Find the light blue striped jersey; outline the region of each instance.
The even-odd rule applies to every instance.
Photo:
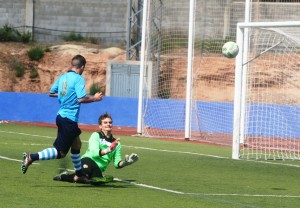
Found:
[[[62,117],[66,117],[72,120],[73,121],[78,122],[79,115],[80,109],[80,104],[77,100],[86,96],[86,93],[85,82],[82,76],[71,70],[70,70],[66,73],[61,75],[55,82],[52,86],[50,90],[50,93],[58,93],[58,99],[60,104],[60,108],[58,112],[58,114],[62,116]]]

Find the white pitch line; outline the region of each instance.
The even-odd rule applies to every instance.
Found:
[[[6,157],[4,156],[0,156],[0,159],[11,160],[9,161],[23,162],[22,160],[15,159]]]
[[[250,197],[265,197],[284,198],[300,198],[300,196],[286,195],[260,195],[256,194],[250,195],[252,194],[218,194],[210,193],[212,194],[202,193],[187,193],[179,191],[172,190],[164,188],[162,188],[150,185],[142,184],[125,180],[120,179],[118,178],[114,178],[114,181],[121,182],[137,186],[153,189],[163,191],[178,194],[186,195],[190,195],[209,196],[231,196]]]
[[[1,131],[0,129],[0,132],[12,134],[18,134],[28,136],[39,137],[50,138],[54,138],[56,137],[44,136],[31,134],[18,132],[5,131]]]
[[[179,191],[163,188],[145,184],[138,183],[120,179],[118,178],[114,178],[114,181],[121,182],[133,185],[147,188],[152,189],[163,191],[176,194],[187,195],[209,196],[230,196],[249,197],[264,197],[283,198],[300,198],[300,196],[290,195],[264,195],[252,194],[254,195],[248,194],[218,194],[210,193],[212,194],[204,193],[187,193]],[[0,159],[4,159],[19,162],[24,162],[21,160],[19,160],[2,156],[0,156]],[[38,165],[39,163],[34,162],[33,165]],[[75,170],[65,169],[66,170],[70,171],[74,171]]]
[[[157,149],[153,148],[141,147],[132,146],[122,145],[123,146],[132,148],[141,149],[155,151],[167,152],[172,153],[188,154],[202,156],[217,158],[222,159],[232,159],[228,157],[219,156],[215,155],[203,154],[199,153],[187,152],[180,151],[170,150]]]
[[[270,197],[277,198],[300,198],[300,196],[292,195],[265,195],[261,194],[263,195],[255,194],[216,194],[210,193],[212,194],[202,193],[185,193],[183,194],[189,195],[193,195],[210,196],[231,196],[248,197],[268,197],[272,198]]]
[[[117,178],[112,179],[117,182],[121,182],[132,185],[158,190],[167,192],[172,193],[184,195],[189,195],[208,196],[230,196],[249,197],[264,197],[283,198],[300,198],[300,196],[288,195],[264,195],[252,194],[254,195],[248,194],[227,194],[201,193],[187,193],[164,188],[154,186],[145,184],[138,183],[126,180],[124,180]],[[72,172],[74,172],[74,170],[68,169],[62,169]]]
[[[220,156],[214,155],[205,154],[190,152],[176,151],[170,150],[154,149],[156,148],[139,147],[133,146],[121,145],[123,146],[131,148],[140,149],[148,150],[153,151],[169,152],[171,153],[188,154],[202,156],[207,157],[211,157],[221,159],[228,159],[232,160],[232,158]],[[246,160],[245,160],[243,161],[250,162],[261,163],[275,165],[285,166],[292,167],[300,168],[300,165],[290,164],[277,163],[265,161]]]
[[[27,146],[25,145],[34,146],[43,146],[48,144],[42,143],[29,143],[31,144],[27,143],[22,143],[22,145]],[[14,143],[2,142],[4,143],[0,143],[0,145],[20,145],[20,143]],[[51,145],[50,143],[49,145]]]
[[[144,184],[137,183],[129,181],[123,180],[116,178],[114,178],[114,181],[122,182],[133,185],[144,187],[148,188],[153,189],[164,191],[178,194],[184,194],[186,193],[178,191],[162,188],[153,186]]]
[[[176,151],[170,150],[156,149],[152,148],[142,147],[132,146],[122,145],[122,146],[131,148],[148,150],[153,151],[169,152],[173,153],[188,154],[201,156],[217,158],[222,159],[232,159],[229,157],[225,157],[214,155],[205,154],[189,152]],[[267,164],[284,166],[300,168],[300,165],[290,164],[277,163],[264,161],[247,160],[243,160],[249,162],[262,163]],[[50,138],[55,138],[53,137],[45,136],[29,134],[25,133],[17,132],[5,131],[1,131],[0,129],[0,132],[7,133],[24,135],[29,136],[39,137]],[[89,142],[87,141],[81,140],[83,141],[81,142]]]
[[[9,161],[23,162],[23,160],[13,159],[15,158],[10,158],[3,156],[0,155],[0,159],[11,160]],[[35,165],[40,164],[36,162],[33,162],[35,163],[31,163]]]

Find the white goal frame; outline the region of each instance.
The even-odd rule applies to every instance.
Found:
[[[291,21],[289,22],[260,22],[238,23],[237,26],[237,34],[236,41],[239,47],[240,51],[236,58],[235,67],[235,82],[234,105],[233,127],[232,152],[232,159],[240,159],[240,147],[242,143],[243,145],[244,139],[245,127],[246,117],[245,104],[246,100],[247,70],[247,64],[253,60],[247,60],[248,48],[248,41],[247,32],[248,28],[269,28],[292,27],[300,27],[300,21]]]

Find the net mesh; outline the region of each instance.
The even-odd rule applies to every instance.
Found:
[[[257,57],[247,64],[246,116],[244,142],[241,149],[241,158],[270,159],[299,159],[299,154],[300,136],[297,130],[300,126],[299,117],[300,110],[299,106],[300,102],[299,88],[300,74],[298,61],[300,57],[300,49],[299,38],[300,26],[293,28],[274,28],[270,29],[258,28],[249,29],[250,43],[248,58],[251,60],[253,56]],[[263,52],[263,54],[256,56]]]
[[[234,86],[235,74],[234,69],[236,60],[225,58],[221,53],[221,48],[226,41],[236,41],[236,23],[244,21],[245,11],[245,1],[215,1],[195,0],[192,67],[191,100],[191,114],[190,139],[227,145],[232,145]],[[148,63],[151,63],[152,77],[150,85],[145,78],[142,120],[142,132],[145,136],[178,138],[183,139],[185,135],[185,118],[188,52],[189,11],[189,1],[151,0],[148,7],[148,12],[146,30],[145,69],[150,70]],[[276,21],[295,20],[299,19],[300,4],[282,4],[259,2],[251,2],[251,21]],[[266,42],[261,45],[252,45],[258,50],[270,41],[268,35],[261,38]],[[293,37],[292,33],[282,30]],[[251,52],[254,57],[255,53],[254,48]],[[271,64],[270,61],[262,64]],[[145,92],[151,91],[150,95]],[[254,86],[257,79],[254,79]]]

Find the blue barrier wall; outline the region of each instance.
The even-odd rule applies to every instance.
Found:
[[[184,130],[185,126],[185,117],[182,115],[185,115],[185,100],[159,99],[148,99],[148,105],[152,107],[147,109],[149,116],[145,118],[145,125],[149,124],[151,120],[155,120],[156,122],[151,122],[151,128],[162,128],[172,130]],[[198,122],[201,123],[198,125],[196,124],[192,124],[192,130],[198,130],[199,132],[199,127],[200,126],[202,132],[221,133],[232,133],[233,125],[233,103],[217,102],[197,102],[197,109],[201,117]],[[164,109],[164,112],[158,111],[156,109]]]
[[[248,134],[254,136],[270,136],[286,138],[300,138],[300,106],[275,105],[267,104],[254,104],[248,107],[251,112],[258,112],[248,117]],[[55,123],[55,119],[59,106],[57,98],[52,98],[45,94],[20,93],[6,92],[0,92],[0,120]],[[81,105],[81,109],[79,123],[88,124],[96,124],[100,114],[107,112],[113,116],[115,126],[137,127],[137,120],[138,98],[110,97],[104,97],[103,101]],[[233,103],[211,102],[197,102],[198,113],[199,111],[202,118],[199,118],[200,130],[202,132],[231,134],[233,130]],[[151,123],[151,128],[160,128],[176,130],[184,130],[184,123],[185,101],[181,100],[163,99],[148,99],[151,109],[147,109],[149,115],[144,122],[146,126],[149,122],[150,116],[155,116],[155,123]],[[199,130],[199,127],[192,124],[193,130]],[[164,112],[157,111],[164,106]]]
[[[251,104],[248,109],[251,113],[248,119],[247,134],[251,136],[266,136],[286,138],[300,138],[300,107],[298,106],[279,105],[269,104]],[[200,116],[199,119],[199,126],[194,126],[192,122],[192,130],[195,130],[203,132],[212,133],[217,133],[232,134],[233,130],[233,111],[234,107],[233,103],[217,102],[197,102],[197,109]],[[181,100],[161,99],[151,99],[147,102],[152,106],[148,110],[149,115],[155,116],[155,123],[151,122],[151,128],[161,128],[173,130],[184,130],[184,119],[182,116],[185,112],[185,101]],[[148,125],[149,121],[154,118],[149,117],[145,119],[145,125]],[[157,110],[162,108],[166,110],[158,112]]]
[[[0,92],[0,120],[5,120],[29,122],[36,122],[55,123],[55,119],[59,106],[58,99],[50,97],[46,94],[19,93],[7,92]],[[105,112],[107,112],[111,114],[113,118],[115,126],[137,127],[137,112],[138,102],[137,98],[104,97],[101,102],[97,102],[85,104],[82,104],[80,114],[79,123],[88,124],[97,124],[99,115]]]

